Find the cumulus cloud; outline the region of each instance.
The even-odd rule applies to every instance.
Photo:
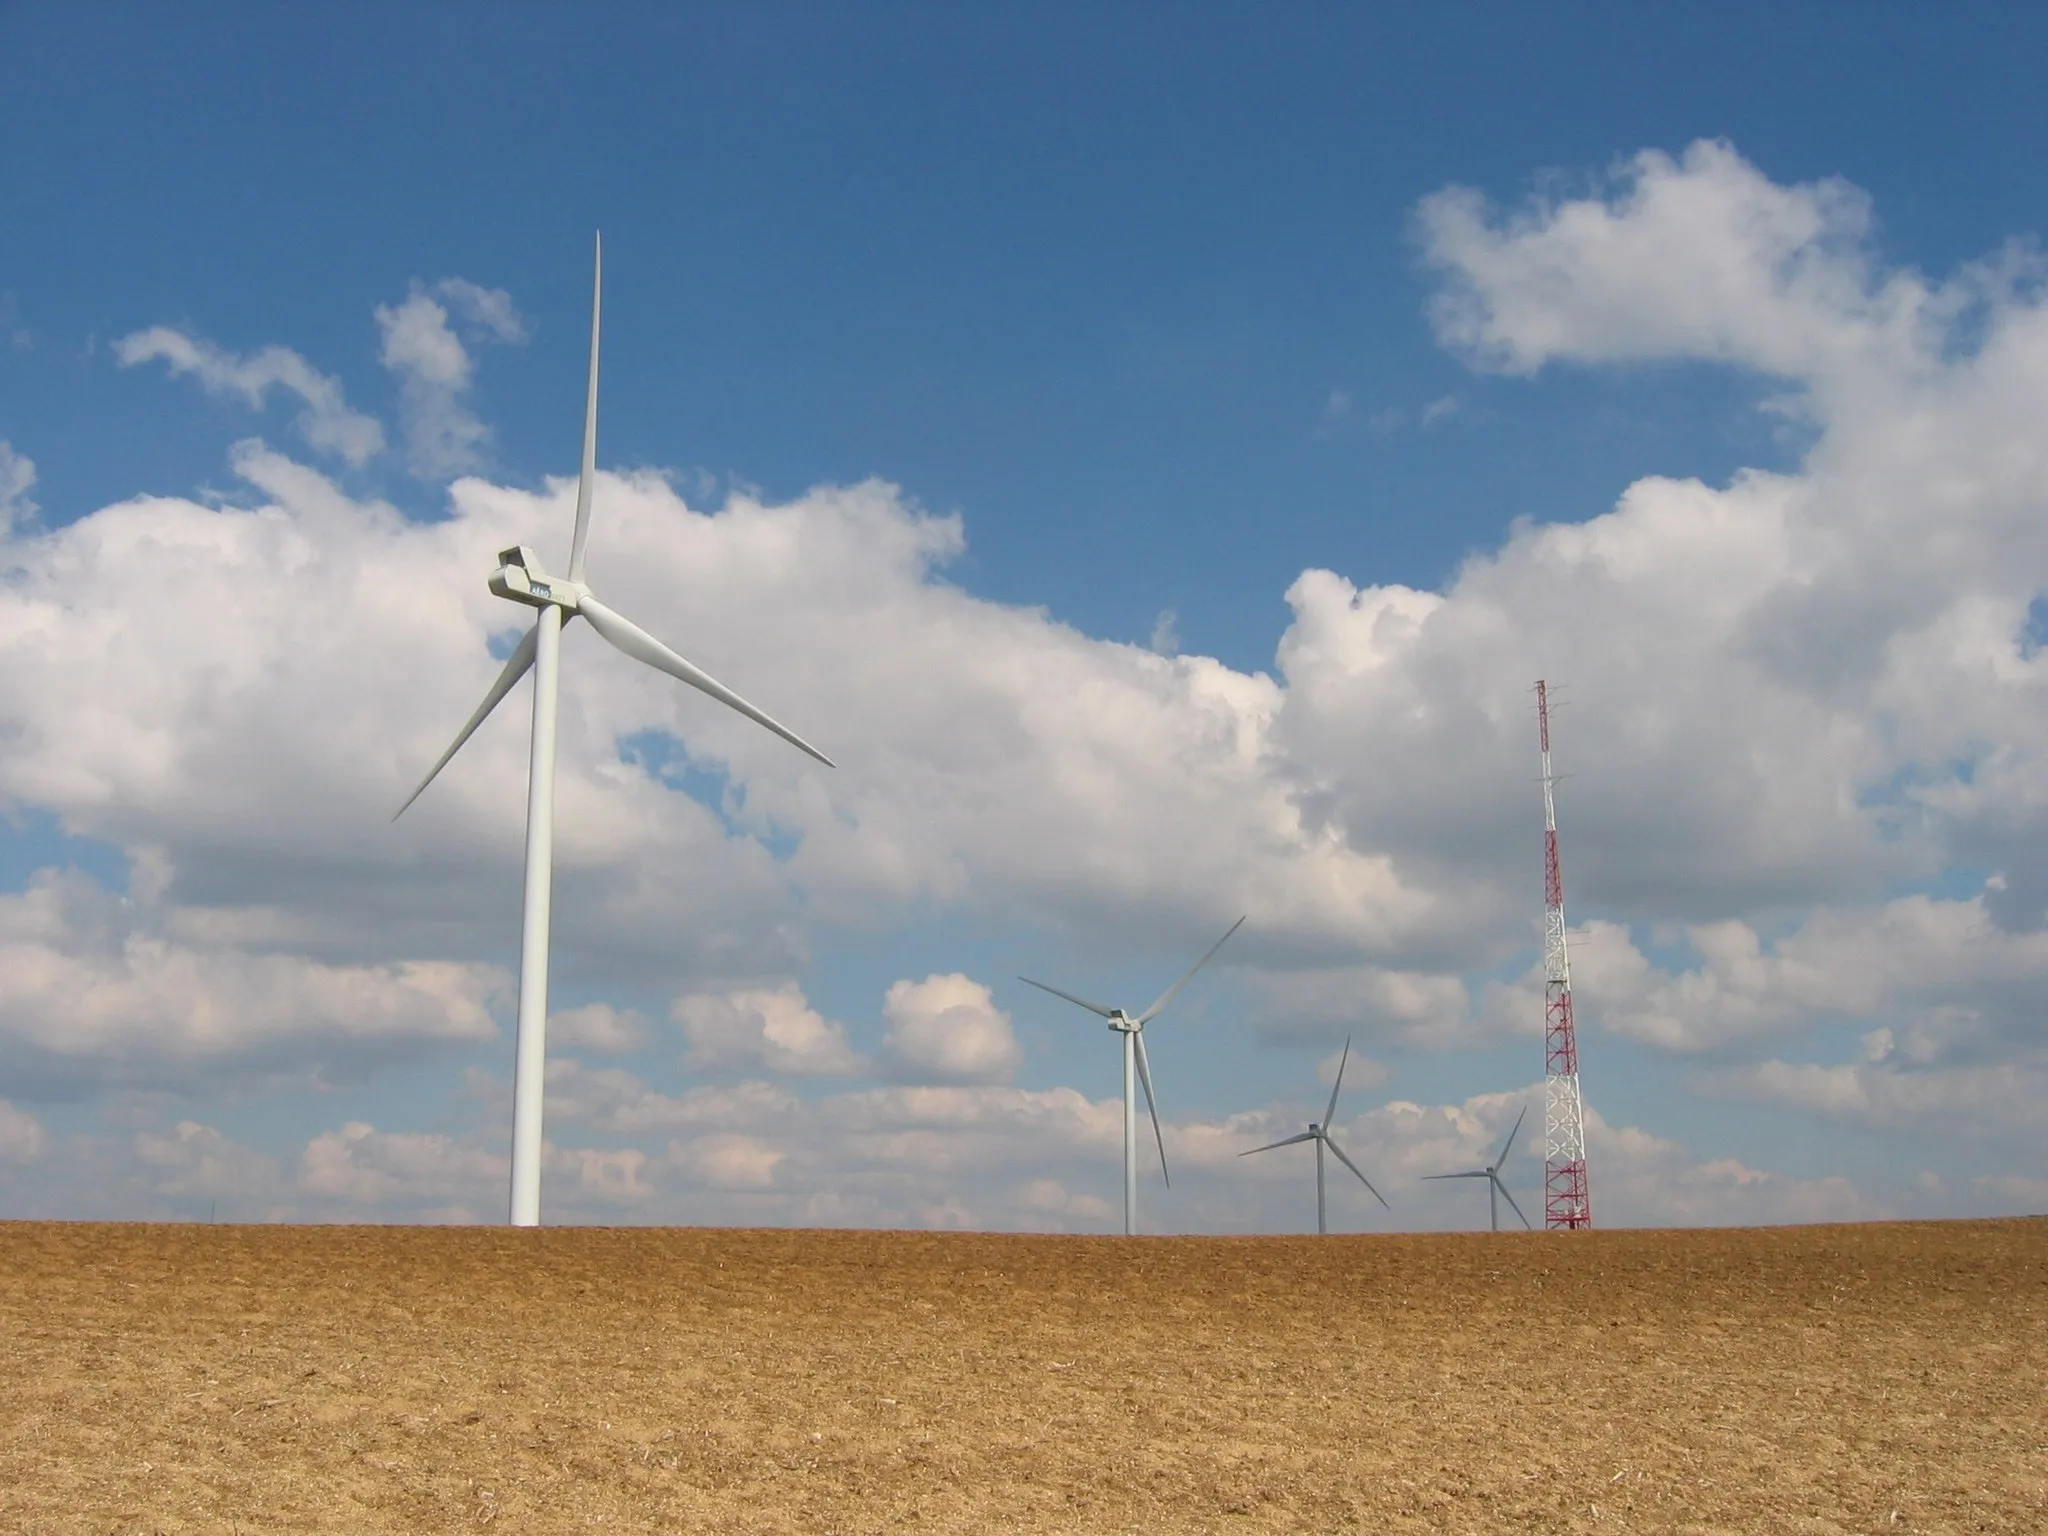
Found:
[[[171,1197],[226,1197],[243,1205],[242,1214],[249,1214],[245,1202],[252,1193],[270,1191],[278,1181],[276,1160],[225,1135],[213,1127],[185,1119],[162,1133],[143,1131],[134,1135],[134,1153],[155,1193]]]
[[[750,988],[718,993],[694,993],[675,999],[671,1015],[682,1028],[690,1047],[686,1058],[692,1067],[710,1070],[759,1070],[816,1075],[842,1075],[859,1070],[860,1063],[850,1046],[843,1026],[822,1016],[808,1004],[799,985],[792,980],[772,989]]]
[[[464,279],[450,277],[428,288],[415,280],[406,299],[394,306],[378,306],[375,313],[382,340],[379,360],[400,380],[408,461],[414,473],[426,478],[444,478],[479,468],[491,432],[468,403],[474,380],[474,360],[451,324],[450,307],[488,337],[505,342],[523,341],[527,325],[504,290],[488,290]]]
[[[488,289],[466,279],[444,278],[435,284],[433,290],[471,323],[501,342],[519,343],[527,340],[531,329],[526,319],[517,309],[508,292],[502,289]]]
[[[643,1151],[631,1147],[606,1149],[590,1148],[550,1149],[552,1163],[573,1175],[577,1198],[615,1207],[643,1206],[659,1197],[660,1191],[651,1174],[656,1162]]]
[[[960,973],[928,976],[923,982],[899,980],[889,988],[883,1008],[888,1027],[883,1049],[898,1072],[909,1077],[982,1082],[1008,1082],[1023,1060],[1008,1014],[996,1006],[989,988]]]
[[[367,1211],[399,1205],[415,1209],[425,1201],[454,1217],[503,1204],[507,1159],[440,1134],[384,1132],[367,1123],[353,1122],[315,1137],[307,1144],[299,1161],[298,1186],[302,1193],[339,1203],[342,1207]]]
[[[139,881],[134,896],[112,896],[83,873],[44,870],[21,893],[0,895],[0,1081],[19,1094],[61,1096],[124,1084],[156,1087],[286,1075],[313,1081],[353,1080],[374,1068],[496,1035],[488,1006],[503,977],[490,967],[428,961],[336,966],[291,956],[253,953],[184,936],[181,915]]]
[[[1871,205],[1865,193],[1836,178],[1787,188],[1772,182],[1725,142],[1699,141],[1676,158],[1648,149],[1619,166],[1589,196],[1539,199],[1501,219],[1473,189],[1450,187],[1422,200],[1416,215],[1422,249],[1446,280],[1431,308],[1442,339],[1484,366],[1525,374],[1554,358],[1603,362],[1684,357],[1728,361],[1801,380],[1853,365],[1895,371],[1923,359],[1937,319],[1925,284],[1910,273],[1880,274],[1870,253]]]
[[[2048,971],[2048,929],[2013,933],[1997,926],[1982,895],[1966,900],[1908,896],[1863,911],[1819,910],[1774,944],[1739,919],[1692,926],[1685,934],[1699,966],[1674,974],[1650,963],[1618,928],[1603,924],[1579,971],[1604,1027],[1662,1050],[1693,1054],[1785,1035],[1810,1019],[1850,1019],[1881,1027],[1865,1037],[1876,1058],[1921,1067],[2045,1050],[2037,1019],[2038,979]]]
[[[340,382],[317,371],[300,353],[275,345],[244,356],[161,325],[130,334],[115,341],[112,348],[123,367],[155,360],[164,360],[173,376],[191,372],[210,394],[239,396],[253,409],[262,409],[273,387],[298,396],[304,407],[296,421],[301,437],[315,449],[336,454],[358,467],[383,448],[383,428],[374,418],[352,411],[346,404]]]
[[[618,1009],[603,1003],[592,1003],[575,1008],[551,1013],[547,1024],[547,1037],[550,1049],[567,1052],[586,1051],[602,1055],[623,1055],[639,1050],[649,1043],[651,1032],[646,1019],[632,1009]]]
[[[589,1068],[574,1060],[553,1060],[547,1065],[546,1110],[550,1122],[584,1126],[603,1133],[626,1136],[682,1129],[698,1131],[723,1130],[789,1120],[801,1112],[801,1101],[786,1089],[755,1080],[731,1086],[699,1086],[679,1095],[662,1094],[632,1072],[618,1068]]]

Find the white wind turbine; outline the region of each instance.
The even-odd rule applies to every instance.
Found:
[[[1358,1177],[1384,1208],[1391,1209],[1377,1190],[1329,1135],[1351,1042],[1348,1037],[1323,1122],[1310,1124],[1306,1132],[1238,1154],[1242,1157],[1311,1140],[1316,1145],[1316,1174],[1318,1234],[1327,1234],[1324,1153],[1325,1147]]]
[[[1241,916],[1196,964],[1141,1014],[1134,1017],[1122,1009],[1103,1006],[1025,976],[1019,979],[1107,1019],[1110,1030],[1123,1036],[1123,1103],[1125,1202],[1125,1234],[1136,1234],[1137,1131],[1133,1076],[1142,1084],[1159,1151],[1163,1179],[1171,1186],[1142,1031],[1157,1016],[1246,920]]]
[[[777,734],[828,767],[830,758],[600,601],[583,581],[594,479],[602,273],[601,235],[597,241],[585,428],[572,544],[566,579],[547,575],[533,551],[523,546],[500,552],[501,566],[488,580],[494,594],[537,609],[537,618],[474,713],[393,818],[403,814],[530,668],[535,674],[525,861],[524,902],[518,1001],[509,1212],[513,1226],[538,1225],[552,860],[554,779],[560,637],[565,624],[580,614],[602,638],[625,654],[698,689]]]
[[[1534,1230],[1498,1174],[1499,1167],[1503,1165],[1512,1150],[1515,1138],[1526,1116],[1526,1104],[1495,1161],[1483,1169],[1428,1176],[1423,1176],[1429,1180],[1483,1178],[1489,1181],[1491,1230],[1498,1231],[1498,1198],[1504,1196],[1527,1229]]]

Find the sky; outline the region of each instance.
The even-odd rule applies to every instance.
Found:
[[[832,770],[572,628],[564,644],[544,1213],[548,1221],[1120,1229],[1119,1050],[1097,1021],[1016,978],[1142,1007],[1242,915],[1246,925],[1147,1033],[1174,1184],[1145,1164],[1146,1231],[1313,1231],[1308,1149],[1238,1157],[1317,1118],[1350,1041],[1335,1134],[1391,1208],[1333,1167],[1332,1228],[1372,1231],[1484,1226],[1480,1188],[1424,1177],[1490,1163],[1527,1105],[1503,1175],[1539,1221],[1543,1155],[1542,828],[1532,684],[1550,681],[1595,1224],[1645,1226],[1960,1216],[2048,1210],[2048,656],[2048,317],[2040,13],[2012,6],[1427,8],[778,6],[219,6],[204,13],[15,0],[0,20],[0,1217],[430,1221],[503,1220],[530,691],[522,685],[402,820],[390,816],[481,697],[524,622],[484,581],[511,543],[565,565],[580,437],[593,233],[605,236],[605,353],[589,579],[604,599],[824,748]]]

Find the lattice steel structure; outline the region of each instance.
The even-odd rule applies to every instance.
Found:
[[[1536,682],[1545,820],[1546,1115],[1546,1229],[1583,1229],[1591,1226],[1582,1111],[1553,786],[1547,685],[1542,679]]]

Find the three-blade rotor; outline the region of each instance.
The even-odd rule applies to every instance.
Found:
[[[584,582],[594,488],[602,294],[602,236],[597,243],[585,425],[572,543],[566,580],[549,577],[530,550],[506,551],[490,584],[495,593],[534,608],[559,607],[564,625],[580,615],[615,649],[704,693],[775,734],[828,767],[833,761],[813,745],[598,599]],[[538,624],[520,640],[483,700],[448,747],[392,817],[395,821],[425,790],[536,661]]]
[[[1499,1195],[1505,1198],[1526,1229],[1534,1229],[1499,1174],[1499,1169],[1504,1166],[1527,1114],[1527,1108],[1525,1104],[1495,1160],[1484,1168],[1422,1177],[1427,1181],[1458,1179],[1486,1179]]]
[[[1113,1031],[1131,1034],[1138,1079],[1142,1087],[1154,1132],[1164,1178],[1169,1187],[1171,1182],[1143,1032],[1145,1026],[1160,1015],[1180,992],[1247,920],[1242,915],[1190,968],[1142,1013],[1134,1017],[1124,1010],[1094,1002],[1046,983],[1022,976],[1017,979],[1105,1019]]]
[[[1385,1209],[1392,1209],[1358,1167],[1343,1151],[1328,1133],[1333,1122],[1351,1041],[1347,1038],[1324,1119],[1320,1124],[1311,1125],[1305,1132],[1237,1154],[1242,1157],[1304,1142],[1319,1142],[1359,1179]],[[1319,1190],[1321,1176],[1318,1172]]]

